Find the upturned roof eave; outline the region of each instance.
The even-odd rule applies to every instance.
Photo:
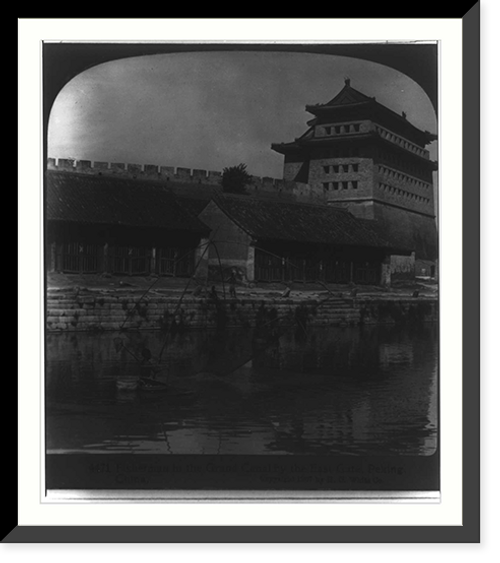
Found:
[[[359,108],[365,106],[372,106],[396,119],[407,127],[409,127],[419,134],[424,136],[431,142],[437,139],[437,135],[422,130],[410,122],[406,118],[380,103],[375,98],[371,98],[363,101],[341,104],[331,104],[330,102],[326,104],[306,105],[306,111],[317,117],[330,113],[337,113],[348,108]]]
[[[289,143],[275,143],[271,144],[271,149],[281,154],[285,154],[289,152],[297,151],[301,151],[302,145],[300,145],[296,142],[291,142]]]
[[[288,143],[276,143],[271,145],[272,150],[274,150],[279,153],[284,154],[287,152],[299,151],[308,146],[319,146],[328,144],[329,146],[334,141],[357,140],[378,137],[375,133],[371,132],[369,133],[364,133],[356,135],[352,134],[340,135],[335,136],[335,138],[329,137],[320,137],[304,139],[296,139],[295,141]]]
[[[364,106],[369,105],[374,101],[372,100],[365,100],[367,101],[356,102],[344,104],[332,104],[334,105],[326,104],[306,105],[305,108],[307,112],[313,115],[317,116],[318,113],[327,113],[332,111],[336,111],[343,110],[347,108],[356,108]]]

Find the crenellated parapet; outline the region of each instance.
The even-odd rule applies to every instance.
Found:
[[[47,170],[72,172],[80,174],[113,176],[132,179],[136,179],[175,183],[179,190],[178,184],[215,186],[220,188],[222,181],[222,172],[202,169],[145,164],[124,163],[57,158],[48,158],[47,165]],[[307,202],[325,203],[325,195],[323,190],[308,185],[308,184],[269,177],[252,176],[251,182],[247,186],[247,194],[255,196],[277,198]]]
[[[135,179],[139,178],[146,179],[164,181],[174,180],[180,182],[212,184],[221,184],[222,173],[218,171],[199,169],[195,169],[147,164],[124,163],[82,160],[49,158],[47,164],[48,170],[68,171],[85,174],[112,175]]]

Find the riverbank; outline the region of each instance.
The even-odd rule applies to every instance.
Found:
[[[376,286],[352,286],[313,284],[291,284],[289,295],[283,296],[284,286],[273,284],[249,287],[236,286],[236,297],[231,297],[228,285],[216,284],[214,296],[211,289],[194,284],[187,285],[185,280],[138,278],[104,278],[86,279],[84,287],[78,276],[58,276],[48,278],[46,306],[46,329],[51,332],[67,331],[154,330],[216,329],[234,327],[250,328],[282,325],[313,326],[356,326],[366,324],[397,324],[435,322],[438,318],[437,285],[424,281],[401,285],[387,289]]]
[[[124,289],[141,292],[157,291],[170,294],[180,294],[187,288],[188,295],[199,285],[196,280],[151,275],[147,276],[133,276],[102,274],[68,274],[50,271],[47,275],[47,288],[52,291],[68,290],[72,291],[82,287],[89,290],[111,291]],[[411,296],[416,289],[421,295],[436,296],[438,287],[436,279],[428,278],[415,278],[415,280],[395,281],[391,287],[383,287],[379,285],[357,285],[357,291],[363,295],[388,295]],[[238,282],[236,288],[238,294],[242,296],[261,295],[279,296],[288,286],[294,295],[305,293],[312,295],[316,293],[325,291],[325,284],[297,282],[286,284],[282,282],[258,282],[250,284],[245,284]],[[353,287],[346,284],[327,284],[327,289],[336,292],[349,292]],[[216,287],[222,292],[229,289],[226,282],[225,289],[221,282],[215,282]],[[212,281],[200,280],[201,285],[212,285]]]

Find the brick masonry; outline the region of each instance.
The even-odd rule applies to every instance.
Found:
[[[161,182],[182,194],[204,187],[208,193],[221,191],[222,172],[210,170],[143,164],[121,163],[49,158],[47,162],[47,170],[52,171],[62,171],[88,175],[102,175]],[[252,176],[251,181],[247,187],[247,193],[253,196],[279,198],[307,202],[324,202],[324,189],[299,182],[267,177]]]

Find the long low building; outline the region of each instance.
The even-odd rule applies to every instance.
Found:
[[[63,172],[48,171],[46,175],[45,206],[45,235],[47,271],[56,271],[68,273],[107,273],[125,275],[146,275],[153,274],[169,276],[188,277],[198,273],[198,269],[206,265],[203,249],[209,235],[209,228],[177,201],[174,195],[162,185],[138,180]]]
[[[248,281],[287,282],[297,281],[308,282],[322,281],[326,283],[390,284],[391,255],[410,256],[411,249],[399,248],[385,239],[365,220],[359,220],[346,210],[340,208],[272,200],[261,200],[245,196],[225,196],[214,197],[198,217],[210,227],[212,242],[209,257],[209,269],[215,277],[222,266],[222,275],[226,276],[232,270],[237,270],[242,278]]]
[[[226,279],[235,268],[242,279],[249,282],[308,282],[376,284],[389,285],[399,269],[405,273],[410,265],[413,277],[412,249],[402,247],[394,237],[387,237],[376,222],[356,218],[346,209],[294,202],[287,200],[210,193],[181,197],[163,183],[137,179],[49,170],[46,175],[45,206],[46,271],[76,274],[155,275],[177,277],[190,277],[195,275],[201,279]]]

